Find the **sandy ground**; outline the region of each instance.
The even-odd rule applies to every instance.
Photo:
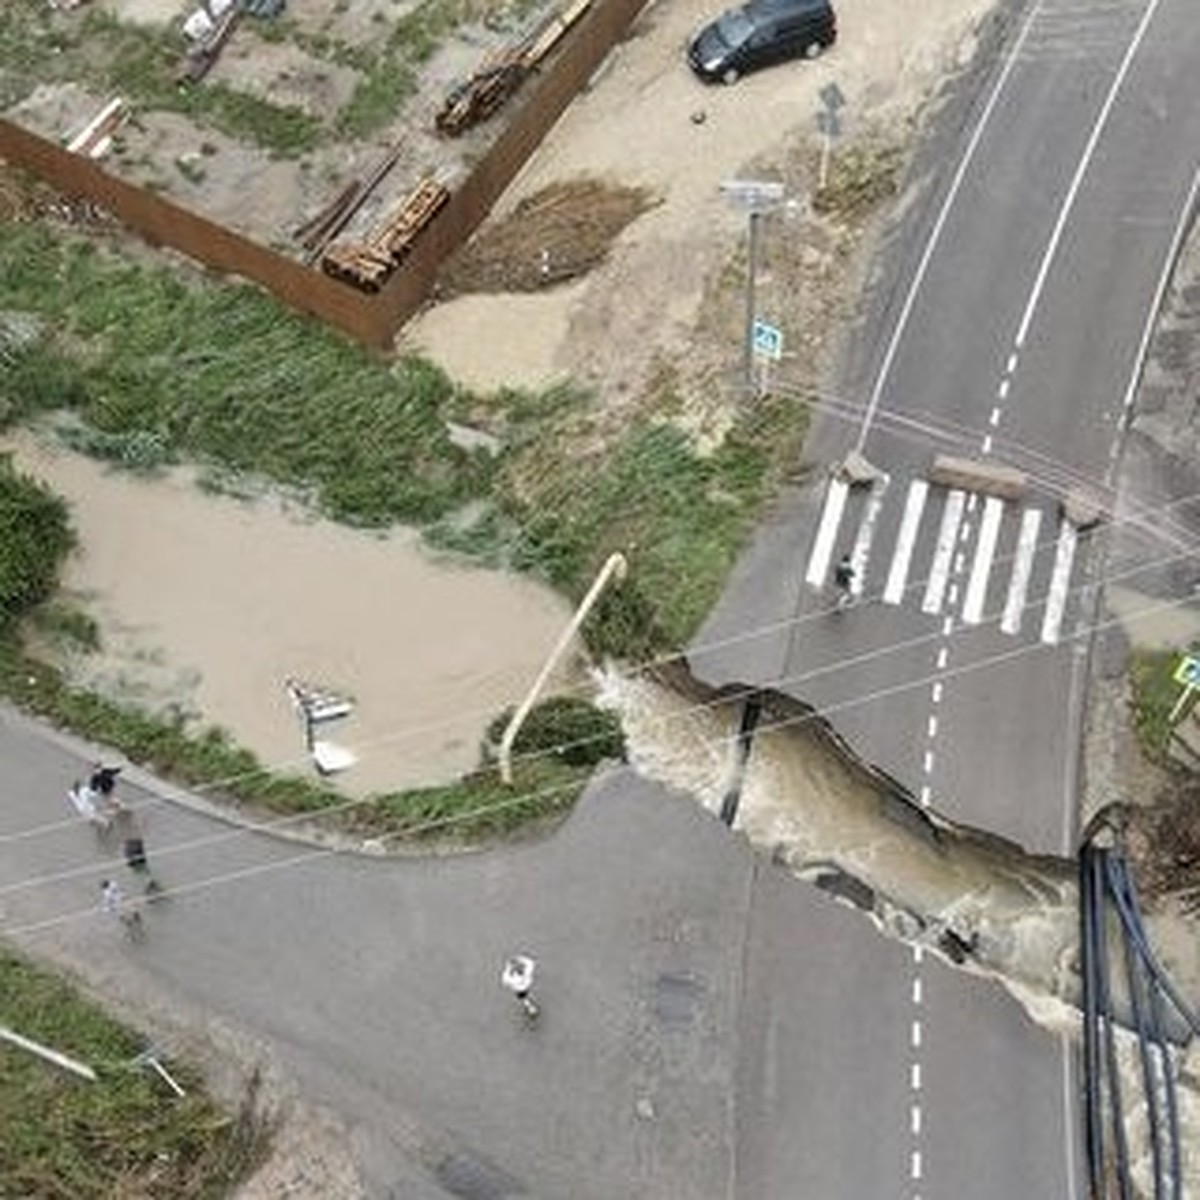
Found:
[[[104,652],[80,661],[75,671],[102,690],[161,711],[172,706],[226,728],[266,763],[284,770],[307,770],[302,731],[282,686],[290,675],[353,697],[354,715],[321,735],[356,752],[360,761],[336,779],[351,794],[449,781],[475,766],[485,725],[505,707],[519,702],[570,617],[563,600],[526,577],[435,562],[406,532],[384,538],[305,516],[274,499],[252,503],[201,493],[185,472],[155,482],[134,478],[21,434],[14,442],[17,466],[42,478],[68,500],[81,548],[67,563],[63,589],[101,623]]]
[[[840,0],[838,45],[815,63],[790,64],[750,76],[731,88],[702,86],[682,61],[683,48],[694,29],[723,7],[719,0],[701,6],[659,0],[649,6],[591,88],[567,112],[503,198],[499,213],[550,183],[588,175],[650,190],[664,202],[628,228],[605,265],[584,282],[533,296],[462,297],[430,309],[402,334],[402,344],[421,347],[464,383],[484,390],[505,384],[535,386],[566,375],[590,379],[612,395],[637,388],[661,359],[681,355],[691,345],[704,291],[734,251],[745,225],[718,192],[721,181],[760,174],[773,178],[786,155],[816,142],[820,90],[834,82],[847,100],[841,112],[846,138],[870,127],[899,128],[922,104],[946,73],[968,61],[975,47],[974,29],[991,4],[986,0],[934,0],[916,5],[877,0]]]

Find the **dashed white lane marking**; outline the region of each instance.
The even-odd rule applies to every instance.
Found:
[[[1033,563],[1042,516],[1041,509],[1031,508],[1023,512],[1013,568],[1000,628],[1005,634],[1016,635],[1019,631],[1028,587],[1032,574]]]
[[[986,500],[980,532],[962,611],[962,618],[965,623],[975,625],[980,623],[986,598],[987,586],[1003,514],[1003,502],[995,496],[989,496]]]
[[[927,735],[931,740],[936,736],[938,725],[938,719],[936,715],[932,715],[928,718]]]
[[[859,527],[852,553],[852,563],[854,571],[851,581],[851,593],[855,596],[862,595],[871,546],[877,521],[890,480],[886,474],[873,482],[865,513]]]
[[[954,562],[954,574],[961,574],[965,564],[965,556],[964,552],[960,551],[955,555]]]
[[[921,1129],[921,1105],[913,1104],[910,1109],[910,1127],[912,1136],[919,1136]]]
[[[942,630],[943,636],[948,637],[952,634],[954,627],[954,620],[952,616],[946,616],[943,621]]]
[[[944,684],[940,681],[936,681],[932,686],[931,697],[932,703],[936,704],[940,703],[942,697]]]
[[[1067,599],[1068,585],[1076,547],[1077,536],[1075,528],[1064,516],[1061,520],[1056,553],[1040,637],[1044,644],[1056,644]]]
[[[922,1034],[922,1028],[920,1020],[913,1020],[911,1027],[911,1044],[915,1050],[921,1046]]]
[[[811,553],[805,580],[809,585],[819,588],[824,585],[838,530],[849,493],[849,485],[836,477],[830,479],[817,536]]]
[[[987,434],[984,438],[981,447],[982,454],[986,455],[990,454],[992,450],[993,440],[991,434]]]
[[[942,670],[946,667],[948,659],[948,648],[943,647],[939,649],[936,661],[937,669]]]
[[[934,754],[932,750],[926,750],[924,756],[923,765],[924,773],[928,774],[932,772],[935,759]]]
[[[924,783],[920,789],[920,794],[919,798],[920,804],[923,808],[928,808],[931,804],[932,791],[930,785]]]
[[[923,993],[922,988],[922,979],[918,976],[913,979],[912,992],[912,1003],[919,1006],[922,1002]]]
[[[957,604],[959,593],[959,586],[957,582],[952,582],[949,587],[946,599],[948,606],[952,611]]]
[[[910,1068],[910,1084],[911,1090],[920,1092],[922,1085],[922,1079],[921,1064],[918,1062],[913,1062]]]
[[[970,492],[967,504],[967,510],[968,514],[973,514],[977,507],[980,495],[976,492]],[[969,525],[964,531],[963,535],[964,539],[969,536]]]
[[[922,1158],[920,1150],[913,1150],[911,1154],[911,1177],[915,1180],[922,1178]]]
[[[1005,376],[1011,376],[1015,370],[1018,362],[1018,353],[1012,352],[1007,361],[1005,372]]]
[[[895,605],[901,602],[916,540],[919,525],[928,493],[928,483],[924,480],[913,480],[909,487],[896,546],[883,595],[884,603]]]
[[[1000,383],[997,395],[999,400],[1003,401],[1007,398],[1011,385],[1011,381],[1006,378]],[[1000,417],[1000,411],[999,407],[994,407],[990,415],[990,423],[994,426],[998,424]]]
[[[933,560],[921,609],[928,614],[935,614],[941,611],[957,535],[962,518],[965,501],[965,493],[955,488],[947,494]]]

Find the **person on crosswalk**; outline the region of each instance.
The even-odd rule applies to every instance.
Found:
[[[838,594],[837,604],[839,608],[845,607],[852,600],[852,591],[856,573],[850,553],[845,553],[837,563],[834,573],[834,579]]]

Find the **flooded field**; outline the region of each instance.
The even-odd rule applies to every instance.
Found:
[[[175,704],[204,723],[220,725],[272,767],[307,770],[302,730],[283,688],[288,676],[349,695],[357,705],[352,716],[323,734],[357,754],[359,762],[336,779],[351,794],[447,781],[475,766],[481,735],[492,717],[522,696],[571,614],[563,599],[529,579],[434,559],[410,530],[379,536],[321,520],[276,496],[250,501],[205,493],[186,470],[150,480],[120,472],[25,432],[0,442],[19,468],[42,479],[67,500],[80,545],[63,572],[66,596],[100,625],[103,646],[74,667],[76,677],[108,693],[161,711]]]

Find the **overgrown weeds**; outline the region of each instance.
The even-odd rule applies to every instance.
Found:
[[[1173,673],[1179,661],[1180,652],[1135,649],[1132,655],[1130,668],[1131,700],[1134,729],[1142,749],[1149,760],[1163,766],[1169,765],[1168,751],[1173,734],[1172,711],[1180,696],[1180,685],[1173,680]]]
[[[66,1073],[30,1054],[0,1043],[0,1113],[4,1113],[4,1136],[0,1141],[0,1195],[98,1200],[119,1195],[178,1200],[227,1195],[263,1161],[268,1135],[252,1110],[235,1116],[220,1109],[203,1091],[202,1080],[188,1064],[167,1060],[165,1066],[187,1092],[180,1098],[167,1091],[157,1076],[131,1061],[146,1048],[146,1040],[114,1020],[61,979],[0,948],[0,1007],[6,1026],[89,1065],[99,1076],[95,1083]]]

